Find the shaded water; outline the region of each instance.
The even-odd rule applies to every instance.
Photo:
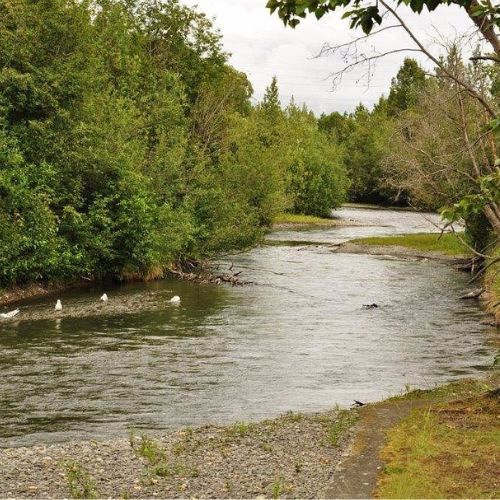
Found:
[[[108,291],[110,302],[99,305],[100,290],[76,291],[62,294],[64,312],[58,319],[53,311],[54,298],[25,303],[18,321],[0,323],[0,363],[2,378],[0,389],[0,446],[16,446],[72,439],[122,437],[130,427],[152,431],[211,422],[223,423],[274,416],[288,410],[313,411],[351,403],[353,399],[371,401],[403,390],[406,383],[424,387],[478,373],[491,359],[493,348],[488,345],[487,331],[478,322],[481,313],[475,304],[457,299],[466,286],[467,277],[444,265],[431,262],[405,261],[387,257],[331,253],[326,245],[265,245],[220,263],[225,269],[232,263],[252,285],[234,288],[169,281],[150,284],[132,284]],[[278,231],[269,236],[271,240],[337,242],[356,236],[430,230],[433,226],[417,213],[347,209],[339,212],[341,217],[375,225],[368,227],[350,227],[305,231]],[[167,302],[173,294],[183,297],[178,307]],[[363,311],[362,304],[377,302],[381,308]]]

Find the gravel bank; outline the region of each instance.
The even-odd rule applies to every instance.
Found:
[[[181,430],[151,439],[138,436],[105,442],[72,442],[56,446],[41,446],[0,450],[0,497],[24,498],[29,497],[55,498],[80,496],[136,498],[194,497],[203,498],[297,497],[306,498],[322,497],[329,490],[335,470],[346,451],[351,437],[350,429],[357,417],[356,411],[334,410],[315,415],[288,414],[276,419],[253,423],[237,423],[228,427],[206,426],[199,428]]]

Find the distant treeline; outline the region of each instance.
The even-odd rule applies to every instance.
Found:
[[[459,45],[452,45],[430,76],[414,59],[406,59],[392,82],[387,97],[382,96],[371,112],[360,104],[353,114],[334,113],[320,116],[319,126],[344,153],[343,162],[350,180],[349,197],[355,201],[409,205],[421,209],[439,210],[448,222],[464,219],[469,243],[481,251],[487,250],[500,236],[500,123],[492,119],[476,96],[478,95],[495,110],[500,103],[500,64],[487,62],[476,56],[464,61]],[[471,91],[464,89],[465,84]]]
[[[173,0],[4,0],[0,2],[0,287],[32,282],[84,278],[152,278],[161,276],[173,263],[210,256],[217,252],[248,247],[261,239],[277,213],[285,211],[325,216],[346,200],[410,205],[435,209],[466,199],[473,201],[460,212],[479,240],[488,228],[480,204],[489,197],[498,197],[498,172],[486,166],[495,163],[494,153],[475,147],[484,137],[484,114],[465,92],[457,92],[452,80],[429,78],[414,60],[406,59],[387,93],[371,111],[360,105],[352,114],[333,113],[316,118],[311,111],[292,102],[282,107],[276,78],[271,82],[261,103],[251,105],[252,88],[246,76],[230,66],[218,32],[204,15]],[[447,71],[456,72],[484,93],[485,99],[494,99],[500,87],[497,68],[478,63],[463,64],[458,48],[452,48],[445,62]],[[473,170],[472,154],[486,167]]]

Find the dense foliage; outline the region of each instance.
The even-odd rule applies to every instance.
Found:
[[[173,0],[161,2],[154,0],[4,0],[0,7],[0,286],[55,279],[160,276],[174,262],[189,257],[198,258],[219,251],[250,245],[259,239],[277,212],[287,209],[324,216],[343,201],[347,185],[339,148],[328,140],[309,111],[291,105],[284,110],[279,103],[276,81],[271,84],[263,103],[255,107],[250,104],[252,89],[246,77],[229,66],[218,33],[204,15]]]

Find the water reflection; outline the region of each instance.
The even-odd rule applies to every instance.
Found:
[[[449,267],[431,262],[408,262],[382,257],[331,253],[326,247],[263,246],[220,263],[221,267],[229,267],[231,262],[253,285],[232,288],[176,282],[128,285],[108,292],[111,300],[104,307],[97,300],[102,290],[75,291],[64,296],[64,316],[54,317],[52,298],[30,302],[23,309],[18,322],[1,323],[0,358],[3,380],[0,390],[0,445],[5,446],[86,438],[105,438],[126,433],[128,428],[159,430],[185,425],[271,417],[287,410],[313,411],[339,404],[349,404],[353,399],[374,400],[403,389],[406,383],[426,386],[477,373],[491,358],[492,350],[478,321],[480,313],[475,304],[458,300],[468,278]],[[167,303],[174,294],[183,297],[179,307]],[[363,311],[362,304],[376,302],[382,307]],[[374,229],[364,228],[365,235]]]

